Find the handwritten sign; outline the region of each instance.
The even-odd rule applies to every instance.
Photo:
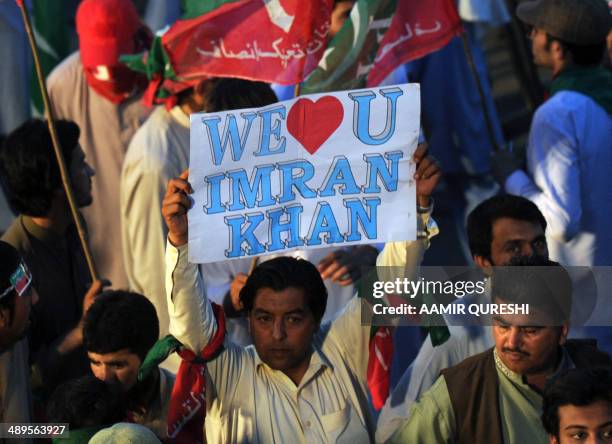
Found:
[[[191,262],[205,263],[305,248],[315,248],[416,239],[416,207],[412,155],[418,142],[420,101],[418,85],[410,84],[305,96],[261,108],[209,114],[191,114],[190,181],[194,189],[194,204],[189,213],[189,258]]]

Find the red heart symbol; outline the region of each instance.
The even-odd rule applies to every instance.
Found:
[[[332,135],[342,122],[344,113],[342,103],[336,98],[332,96],[323,96],[315,102],[306,98],[302,98],[296,101],[290,110],[287,117],[287,128],[289,132],[295,139],[299,141],[310,154],[314,154],[328,138]]]

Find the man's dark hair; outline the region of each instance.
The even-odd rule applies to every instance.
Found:
[[[290,257],[278,257],[262,263],[252,272],[245,285],[240,292],[240,300],[248,313],[253,309],[255,298],[258,291],[263,288],[269,288],[276,292],[284,290],[290,287],[303,290],[307,300],[307,304],[317,323],[321,321],[326,308],[327,298],[327,291],[320,274],[316,267],[307,260]]]
[[[540,225],[543,231],[546,231],[547,223],[543,215],[534,203],[523,197],[505,194],[492,197],[482,202],[468,215],[467,226],[467,235],[471,254],[481,256],[490,260],[491,258],[491,245],[493,237],[493,225],[498,219],[505,218],[509,218],[529,222]]]
[[[51,208],[52,201],[55,193],[62,185],[59,169],[54,152],[50,134],[46,122],[40,119],[30,119],[7,136],[0,150],[0,176],[9,203],[14,212],[34,217],[41,217],[47,215]],[[77,147],[80,133],[79,127],[73,122],[59,119],[55,124],[66,165],[70,164],[73,151]]]
[[[91,374],[77,379],[65,382],[56,388],[47,405],[47,420],[58,423],[68,423],[71,429],[79,429],[89,427],[105,427],[124,420],[126,411],[124,399],[119,390],[114,386],[98,379]]]
[[[604,401],[612,405],[612,367],[595,367],[591,368],[572,369],[565,371],[547,382],[543,395],[543,412],[541,417],[544,428],[549,435],[559,438],[559,408],[566,405],[587,406],[598,401]]]
[[[277,102],[278,98],[268,83],[247,80],[234,78],[220,78],[211,78],[202,84],[203,91],[203,95],[206,106],[206,112],[216,112],[247,108],[252,108],[266,106]],[[193,88],[182,92],[177,95],[179,105],[192,94]]]
[[[491,281],[491,295],[494,302],[497,297],[506,303],[519,304],[529,304],[530,310],[537,309],[545,313],[550,319],[550,326],[562,324],[570,319],[572,303],[572,281],[567,271],[558,263],[539,256],[526,257],[522,256],[512,259],[507,266],[494,266]]]
[[[546,36],[546,48],[549,49],[552,42],[555,41],[559,42],[565,52],[569,53],[572,57],[572,61],[575,65],[584,66],[598,66],[603,60],[607,45],[605,40],[599,43],[591,45],[579,45],[573,44],[552,36],[547,33]]]
[[[128,349],[143,361],[151,347],[155,344],[159,335],[159,323],[155,308],[147,298],[139,294],[125,291],[109,291],[100,295],[91,306],[86,314],[83,328],[84,344],[87,351],[100,354],[113,353],[123,349]]]

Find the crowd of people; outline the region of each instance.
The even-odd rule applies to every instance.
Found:
[[[60,63],[46,79],[57,133],[75,199],[100,279],[93,280],[64,188],[47,121],[37,118],[25,119],[0,138],[0,184],[15,217],[0,239],[0,423],[3,443],[10,424],[68,423],[71,436],[53,438],[58,442],[279,443],[539,443],[612,443],[612,324],[571,326],[582,298],[569,267],[612,267],[612,146],[612,73],[609,53],[612,43],[612,8],[603,0],[526,0],[509,12],[504,1],[487,0],[487,13],[508,19],[515,14],[528,32],[535,64],[551,73],[550,96],[534,113],[524,158],[510,149],[493,150],[505,144],[482,59],[471,73],[458,38],[439,51],[397,69],[393,78],[422,83],[422,136],[413,157],[418,239],[377,245],[307,249],[260,257],[256,267],[250,258],[200,265],[189,262],[188,211],[193,203],[189,179],[190,115],[266,106],[277,102],[284,91],[275,85],[229,77],[192,79],[167,103],[150,108],[142,102],[149,80],[121,63],[118,56],[149,50],[153,36],[131,0],[82,0],[75,15],[79,50]],[[453,303],[531,304],[527,314],[496,314],[489,325],[457,324],[448,316],[441,326],[393,326],[396,381],[378,412],[373,407],[371,380],[376,330],[361,321],[372,300],[356,295],[366,267],[398,269],[402,277],[417,281],[429,246],[442,241],[435,211],[445,210],[446,199],[434,202],[434,195],[466,196],[474,185],[490,191],[452,222],[459,237],[466,239],[473,266],[487,278],[484,294],[462,296]],[[356,1],[335,0],[329,33],[338,33]],[[463,77],[477,75],[485,104],[472,100],[476,86]],[[478,21],[477,8],[460,4],[463,18]],[[602,298],[596,308],[612,321],[612,308]],[[612,280],[603,270],[600,295],[610,291]],[[466,23],[470,45],[478,45],[474,26]],[[11,436],[19,442],[36,442],[35,436]],[[408,359],[400,352],[411,347],[416,350]]]

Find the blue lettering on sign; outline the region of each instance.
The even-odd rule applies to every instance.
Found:
[[[364,207],[361,199],[353,198],[344,200],[343,204],[348,210],[348,232],[346,238],[347,243],[361,240],[361,235],[358,230],[358,225],[364,230],[365,234],[368,239],[375,239],[377,236],[377,209],[381,202],[381,198],[367,197],[363,199],[368,209],[367,213]]]
[[[302,205],[294,204],[285,207],[267,211],[267,216],[269,220],[269,243],[265,244],[268,251],[275,251],[287,248],[291,248],[303,246],[304,242],[299,236],[300,232],[300,216],[303,211]],[[287,240],[281,239],[281,233],[287,233]],[[282,221],[281,218],[286,215],[286,221]]]
[[[212,214],[221,213],[226,211],[225,205],[221,203],[221,182],[226,177],[225,173],[219,173],[211,175],[205,177],[204,181],[207,185],[207,197],[208,195],[207,203],[204,207],[204,212],[208,214]]]
[[[311,188],[306,184],[314,175],[314,167],[310,162],[303,160],[295,160],[297,161],[281,162],[276,165],[282,174],[281,187],[280,195],[278,197],[278,203],[283,203],[295,200],[296,196],[294,192],[294,188],[299,192],[302,197],[307,198],[313,198],[317,196],[316,191]]]
[[[262,125],[260,133],[259,146],[258,150],[254,152],[254,156],[261,156],[285,153],[286,139],[283,135],[281,138],[281,121],[285,120],[286,114],[286,109],[283,105],[257,112],[261,119],[261,125]],[[270,147],[270,141],[272,135],[278,143],[274,147]],[[278,114],[281,117],[274,120],[274,124],[272,127],[272,118],[274,114]]]
[[[376,193],[380,193],[381,189],[378,185],[378,177],[382,179],[383,185],[387,191],[396,191],[398,184],[398,167],[399,159],[403,158],[403,151],[386,152],[384,156],[389,162],[389,167],[381,154],[365,154],[363,157],[367,164],[367,185],[363,188],[363,192],[369,194]]]
[[[308,231],[306,244],[309,246],[317,245],[321,245],[321,235],[325,235],[324,239],[327,244],[339,243],[344,241],[344,237],[339,231],[337,222],[330,204],[324,201],[322,202],[318,202],[314,214],[313,220]]]
[[[232,258],[240,257],[246,255],[255,255],[265,252],[265,247],[258,240],[254,233],[254,231],[257,227],[264,219],[264,214],[260,212],[254,213],[247,213],[246,216],[241,215],[224,217],[224,221],[229,228],[230,244],[230,249],[225,250],[225,257]]]
[[[206,127],[214,165],[220,165],[229,142],[231,145],[231,153],[233,162],[240,160],[246,144],[253,121],[258,114],[254,112],[244,112],[239,115],[246,121],[243,127],[241,135],[239,132],[235,115],[231,114],[226,115],[222,139],[223,137],[223,143],[219,134],[219,129],[220,117],[214,117],[202,118],[202,122]]]
[[[244,169],[233,170],[226,172],[230,182],[230,204],[228,210],[233,211],[243,210],[245,207],[250,208],[274,205],[277,201],[272,197],[271,190],[271,173],[275,168],[273,164],[256,166],[251,175],[251,179],[249,180]]]
[[[324,197],[335,196],[336,192],[334,186],[339,185],[339,191],[341,195],[352,194],[360,194],[360,189],[356,183],[352,173],[350,164],[348,160],[345,156],[336,156],[334,159],[325,179],[323,180],[324,186],[319,191],[319,196]]]
[[[380,94],[387,99],[387,106],[385,127],[379,134],[372,136],[370,132],[369,124],[370,120],[370,102],[377,96],[373,91],[367,91],[348,93],[349,97],[354,101],[353,118],[353,131],[356,137],[363,143],[369,145],[380,145],[386,143],[393,135],[395,131],[397,100],[403,93],[399,87],[390,87],[392,88],[381,89]]]

